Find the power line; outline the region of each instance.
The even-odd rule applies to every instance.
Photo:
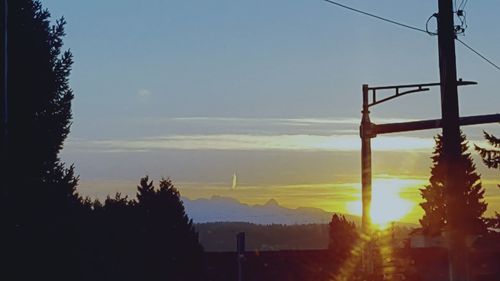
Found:
[[[416,27],[405,24],[389,19],[373,14],[354,8],[348,6],[331,0],[323,0],[323,1],[343,8],[361,14],[380,20],[396,25],[410,29],[428,34],[426,30]]]
[[[500,67],[496,64],[487,58],[477,51],[467,44],[461,40],[457,38],[455,39],[468,49],[480,57],[488,63],[494,67],[498,70],[500,70]]]
[[[462,0],[457,10],[464,10],[467,4],[468,0]]]
[[[386,18],[370,13],[348,6],[332,0],[323,0],[323,1],[357,13],[377,19],[383,21],[396,25],[410,29],[416,31],[422,32],[431,35],[438,35],[434,32],[429,32],[428,27],[429,22],[432,17],[437,17],[437,14],[432,15],[427,21],[426,25],[426,29],[423,29],[405,24]],[[499,66],[475,50],[464,42],[457,38],[455,39],[468,49],[480,57],[498,70],[500,70]],[[458,7],[459,9],[463,9],[467,4],[468,0],[462,0]]]

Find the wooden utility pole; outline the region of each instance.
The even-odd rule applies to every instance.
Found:
[[[0,180],[2,183],[2,187],[0,190],[0,196],[4,197],[6,189],[3,188],[4,183],[6,179],[6,171],[8,155],[8,140],[7,136],[8,130],[8,108],[7,104],[8,100],[8,27],[8,5],[7,0],[0,0],[0,52]]]
[[[0,0],[0,16],[1,14],[0,29],[0,49],[1,47],[0,62],[1,67],[0,72],[0,116],[1,122],[0,126],[1,132],[1,147],[2,157],[6,151],[7,123],[7,90],[8,78],[7,74],[8,70],[8,51],[7,53],[8,46],[8,42],[7,38],[8,32],[8,13],[7,0]]]
[[[369,137],[370,133],[371,123],[369,115],[369,90],[368,85],[364,84],[363,87],[363,106],[362,113],[361,130],[360,134],[362,139],[361,161],[362,167],[362,215],[362,232],[368,235],[370,228],[371,213],[370,215],[371,207],[372,174],[371,161],[371,138]]]
[[[362,119],[360,129],[360,134],[362,141],[361,149],[362,181],[362,232],[364,237],[371,237],[371,208],[372,186],[371,136],[371,123],[369,115],[369,90],[368,85],[364,84],[363,87],[363,98]],[[362,256],[362,271],[368,274],[373,273],[373,263],[371,241],[370,239],[363,247]]]
[[[449,266],[450,281],[467,281],[467,250],[465,242],[465,232],[461,226],[460,219],[464,217],[462,215],[463,205],[463,191],[465,187],[465,180],[461,173],[454,173],[461,169],[459,162],[461,153],[459,111],[457,83],[455,45],[455,33],[453,4],[453,0],[439,0],[437,21],[438,23],[438,38],[439,56],[441,99],[443,143],[443,159],[445,170],[445,192],[448,228]]]

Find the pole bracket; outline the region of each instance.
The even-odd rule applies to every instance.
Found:
[[[388,101],[401,96],[407,95],[412,93],[425,92],[429,91],[431,87],[441,86],[441,83],[424,83],[422,84],[417,84],[397,85],[387,86],[371,87],[367,87],[366,90],[371,93],[371,100],[365,106],[368,108],[375,105]],[[394,90],[394,94],[389,96],[384,97],[378,100],[377,91],[381,90]],[[457,86],[476,85],[478,82],[470,81],[464,81],[460,79],[456,82]]]

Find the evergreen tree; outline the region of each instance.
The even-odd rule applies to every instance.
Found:
[[[73,61],[71,51],[62,51],[65,22],[64,18],[57,20],[54,26],[50,24],[50,12],[43,9],[40,1],[26,0],[9,1],[8,76],[8,153],[8,169],[9,175],[23,175],[16,182],[20,180],[30,183],[46,183],[59,182],[67,174],[72,173],[73,168],[65,169],[58,156],[64,141],[69,133],[72,118],[71,105],[73,94],[69,86],[68,81]],[[74,188],[70,188],[66,191],[69,196],[74,194]]]
[[[479,146],[475,145],[476,152],[477,150],[481,156],[484,163],[484,164],[490,168],[496,169],[500,169],[500,139],[495,137],[496,136],[486,133],[488,132],[483,132],[484,136],[487,141],[492,147],[491,149],[483,148]]]
[[[188,217],[181,201],[179,192],[175,187],[170,179],[162,179],[159,183],[159,188],[155,189],[152,181],[146,177],[141,180],[138,190],[136,207],[140,233],[141,248],[143,252],[138,255],[143,257],[143,280],[156,280],[160,279],[177,280],[202,280],[202,257],[203,249],[198,240],[198,235],[194,228],[192,221]]]
[[[329,225],[329,244],[328,248],[334,255],[342,259],[348,256],[359,236],[354,223],[349,221],[342,215],[334,214]]]
[[[485,165],[490,168],[495,169],[500,169],[500,139],[495,137],[496,136],[484,132],[484,136],[487,141],[492,148],[488,149],[475,145],[475,148],[479,153]],[[487,219],[488,226],[491,230],[492,233],[498,234],[500,231],[500,214],[497,212],[495,212],[495,217]],[[499,189],[500,185],[497,185]]]
[[[76,192],[77,178],[74,174],[73,166],[66,168],[58,155],[69,132],[72,118],[71,105],[73,94],[68,82],[72,63],[73,63],[71,51],[62,51],[65,21],[62,17],[52,26],[50,22],[50,13],[44,9],[39,1],[27,0],[9,1],[8,16],[9,35],[8,40],[8,104],[7,151],[3,163],[7,163],[3,169],[3,195],[7,201],[12,203],[9,207],[20,208],[16,213],[39,214],[44,210],[53,213],[66,213],[59,208],[68,208],[81,203],[81,199]],[[38,209],[34,207],[42,203],[46,208]]]
[[[454,188],[452,187],[446,187],[444,181],[445,179],[443,157],[442,153],[443,149],[442,135],[438,135],[435,139],[436,145],[432,158],[433,164],[431,171],[430,184],[419,190],[424,201],[420,204],[424,211],[424,215],[420,221],[424,233],[431,235],[437,235],[446,230],[447,222],[447,205],[445,193],[446,188]],[[463,218],[461,218],[463,229],[469,234],[477,234],[484,233],[486,229],[485,219],[482,216],[486,210],[487,206],[483,199],[484,191],[480,179],[480,175],[476,172],[476,168],[468,151],[468,143],[463,132],[461,135],[461,155],[459,165],[460,169],[452,172],[455,174],[461,174],[465,180],[465,188],[462,197],[462,210]]]
[[[76,192],[77,179],[72,166],[67,168],[60,160],[58,155],[69,132],[71,123],[71,103],[73,95],[68,83],[72,62],[72,54],[68,51],[62,52],[65,20],[62,18],[51,25],[49,12],[43,9],[40,1],[28,0],[9,1],[8,14],[8,102],[7,106],[8,118],[6,150],[2,156],[1,213],[2,233],[7,245],[2,251],[3,259],[10,262],[4,266],[8,273],[16,274],[16,280],[22,280],[35,273],[40,280],[50,276],[52,280],[62,276],[75,280],[79,279],[74,274],[81,271],[78,252],[81,247],[79,236],[79,217],[85,213],[81,199]]]

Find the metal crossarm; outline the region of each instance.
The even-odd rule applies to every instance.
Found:
[[[371,103],[368,99],[367,107],[370,107],[398,97],[413,93],[430,91],[430,87],[436,87],[442,85],[439,83],[424,83],[422,84],[415,84],[399,85],[387,86],[371,87],[367,87],[366,91],[371,92],[372,98]],[[381,90],[394,90],[395,92],[393,95],[377,100],[377,91]],[[460,79],[457,82],[457,86],[476,85],[478,82],[470,81],[464,81]],[[403,90],[407,88],[409,90]]]

